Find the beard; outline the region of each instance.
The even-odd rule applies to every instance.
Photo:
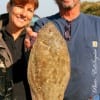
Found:
[[[75,3],[71,4],[73,5],[66,5],[63,1],[59,0],[55,0],[56,4],[60,7],[59,8],[66,10],[70,10],[74,8],[77,4],[79,2]]]
[[[68,5],[62,4],[63,9],[67,10],[71,10],[75,5]]]

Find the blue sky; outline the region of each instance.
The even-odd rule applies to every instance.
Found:
[[[41,17],[43,17],[51,15],[57,12],[58,12],[58,10],[57,6],[54,1],[55,0],[39,0],[39,8],[34,12]],[[2,0],[2,2],[0,2],[0,14],[7,12],[6,11],[6,3],[10,0]],[[80,0],[83,1],[94,1],[92,2],[96,1],[100,1],[100,0]]]

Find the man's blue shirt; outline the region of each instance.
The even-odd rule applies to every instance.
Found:
[[[66,90],[64,100],[88,100],[89,97],[92,96],[100,94],[100,57],[100,17],[92,16],[93,15],[88,15],[81,13],[77,18],[72,21],[71,22],[71,38],[68,42],[67,40],[66,42],[68,46],[71,59],[71,78],[69,82],[68,88]],[[43,18],[36,22],[34,27],[33,28],[37,33],[39,29],[49,21],[55,22],[54,23],[63,36],[64,36],[65,30],[66,32],[65,27],[67,27],[69,22],[61,17],[59,14],[59,13],[49,17]]]

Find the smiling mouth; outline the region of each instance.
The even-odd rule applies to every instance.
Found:
[[[25,22],[26,20],[22,18],[18,18],[16,19],[20,22]]]

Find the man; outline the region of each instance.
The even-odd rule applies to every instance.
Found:
[[[68,45],[69,50],[71,59],[71,78],[68,87],[65,92],[64,100],[100,100],[99,97],[100,99],[99,93],[100,95],[100,77],[99,79],[100,73],[100,17],[98,17],[90,15],[86,15],[82,13],[80,13],[80,0],[55,0],[59,8],[59,13],[56,14],[49,17],[44,18],[38,21],[33,28],[34,31],[37,32],[43,25],[49,21],[55,22],[54,23],[65,39]],[[36,33],[33,32],[32,31],[31,29],[27,29],[30,30],[28,34],[33,37],[36,37]],[[27,47],[30,47],[31,45],[29,40],[27,38],[25,41]]]

